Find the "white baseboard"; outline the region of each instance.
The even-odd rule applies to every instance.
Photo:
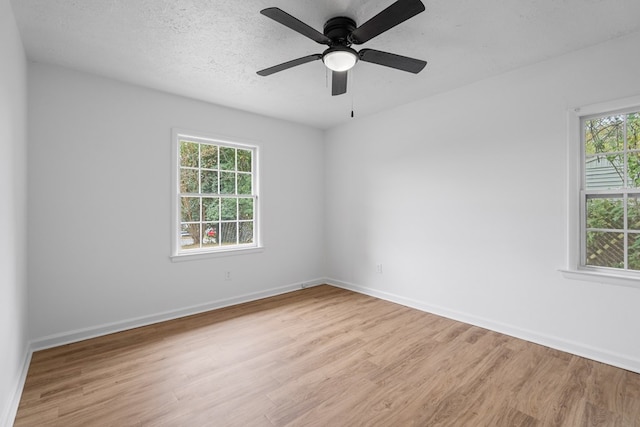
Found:
[[[615,353],[568,340],[516,327],[480,317],[433,305],[417,300],[386,292],[360,286],[354,284],[328,278],[324,281],[330,285],[378,298],[469,324],[562,351],[638,373],[640,373],[640,359]]]
[[[0,417],[0,425],[8,427],[13,426],[22,394],[30,363],[32,354],[29,343],[25,348],[22,364],[17,382],[15,386],[13,396],[8,406]]]
[[[36,351],[76,342],[109,334],[188,316],[226,307],[286,293],[325,283],[323,279],[314,279],[289,285],[241,295],[225,299],[211,301],[206,303],[159,313],[96,326],[52,335],[36,339],[31,341],[31,351]]]

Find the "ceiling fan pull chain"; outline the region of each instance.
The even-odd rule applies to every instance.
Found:
[[[353,83],[355,79],[354,76],[354,70],[351,70],[350,75],[350,80],[351,80],[349,84],[352,89],[350,93],[351,95],[351,118],[354,118],[354,96]]]

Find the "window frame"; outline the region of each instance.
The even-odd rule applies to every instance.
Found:
[[[176,128],[172,128],[171,148],[172,152],[171,159],[171,253],[170,257],[172,261],[182,261],[261,252],[263,248],[260,229],[260,204],[259,173],[259,145],[255,142],[202,132],[192,131]],[[247,244],[240,244],[185,250],[181,248],[181,199],[182,194],[180,190],[180,143],[183,139],[202,144],[209,144],[221,147],[227,147],[252,151],[252,192],[251,196],[254,200],[253,224],[254,242]],[[228,196],[238,198],[237,194]],[[219,196],[225,198],[224,194]]]
[[[586,265],[586,212],[585,167],[586,155],[583,126],[584,120],[595,117],[625,113],[640,110],[640,95],[626,98],[584,106],[568,110],[567,131],[568,138],[567,151],[568,176],[567,197],[567,267],[560,270],[566,278],[608,284],[640,288],[640,271]],[[623,189],[614,189],[604,192],[590,189],[589,193],[604,193],[617,194],[638,192],[635,190]]]

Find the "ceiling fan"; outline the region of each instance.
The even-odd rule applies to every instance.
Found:
[[[354,19],[342,16],[329,19],[324,25],[322,33],[278,8],[274,7],[264,9],[260,13],[280,23],[320,44],[324,44],[330,46],[323,53],[309,55],[258,71],[257,75],[266,76],[306,63],[322,59],[326,67],[332,71],[332,96],[339,95],[346,93],[348,72],[359,60],[417,74],[427,65],[425,61],[372,49],[362,49],[358,52],[350,46],[362,44],[418,14],[424,11],[425,7],[420,0],[398,0],[357,28]]]

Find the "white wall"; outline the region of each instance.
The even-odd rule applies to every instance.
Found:
[[[564,279],[557,269],[566,267],[567,145],[567,109],[573,107],[640,94],[640,56],[636,55],[640,33],[480,82],[333,129],[326,135],[326,240],[328,275],[336,284],[397,301],[640,371],[640,289]],[[376,264],[382,264],[382,274],[376,273]]]
[[[71,339],[84,336],[69,333],[116,323],[114,327],[129,326],[128,321],[167,312],[222,301],[236,301],[244,295],[260,295],[322,277],[324,271],[323,254],[323,133],[315,129],[170,95],[54,66],[29,63],[29,181],[30,337],[37,342],[47,338],[46,344],[55,344],[61,334]],[[174,263],[170,261],[171,127],[177,127],[254,141],[260,146],[260,165],[263,217],[261,222],[265,247],[262,253]],[[232,271],[232,280],[224,281],[224,271]]]
[[[25,360],[27,348],[27,323],[26,296],[27,292],[26,263],[26,250],[27,170],[26,166],[27,140],[26,132],[27,92],[26,60],[9,1],[0,0],[0,75],[0,290],[0,425],[8,424],[15,410],[16,393],[19,387],[19,379]]]

